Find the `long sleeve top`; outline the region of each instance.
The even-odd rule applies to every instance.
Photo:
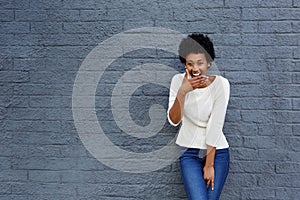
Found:
[[[175,75],[172,79],[170,89],[168,110],[167,113],[169,123],[174,126],[181,124],[179,132],[176,139],[176,143],[177,145],[190,148],[207,149],[207,145],[215,147],[218,149],[228,148],[229,146],[225,136],[222,130],[223,128],[230,92],[230,88],[229,81],[224,77],[217,75],[214,81],[208,86],[204,88],[199,88],[189,92],[186,94],[185,99],[182,120],[176,124],[172,122],[169,116],[169,112],[174,103],[179,89],[182,83],[184,77],[184,73]]]

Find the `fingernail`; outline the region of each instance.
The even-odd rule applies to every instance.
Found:
[[[214,190],[214,188],[211,189]]]

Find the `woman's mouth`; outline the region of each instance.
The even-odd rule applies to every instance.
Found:
[[[202,72],[194,73],[192,71],[192,76],[195,77],[200,75],[201,73]]]

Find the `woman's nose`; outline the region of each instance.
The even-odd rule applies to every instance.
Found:
[[[193,71],[199,71],[199,66],[198,65],[194,65],[193,67]]]

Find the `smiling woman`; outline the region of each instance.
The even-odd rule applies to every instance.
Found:
[[[181,147],[180,161],[181,173],[186,192],[189,200],[215,200],[219,199],[220,195],[229,171],[229,145],[222,131],[229,99],[230,88],[228,80],[222,76],[214,75],[207,75],[208,70],[215,57],[213,44],[209,38],[202,34],[192,34],[182,40],[179,47],[179,53],[181,62],[185,65],[185,73],[175,75],[172,79],[169,98],[168,119],[171,125],[177,126],[181,121],[182,125],[175,143]]]

